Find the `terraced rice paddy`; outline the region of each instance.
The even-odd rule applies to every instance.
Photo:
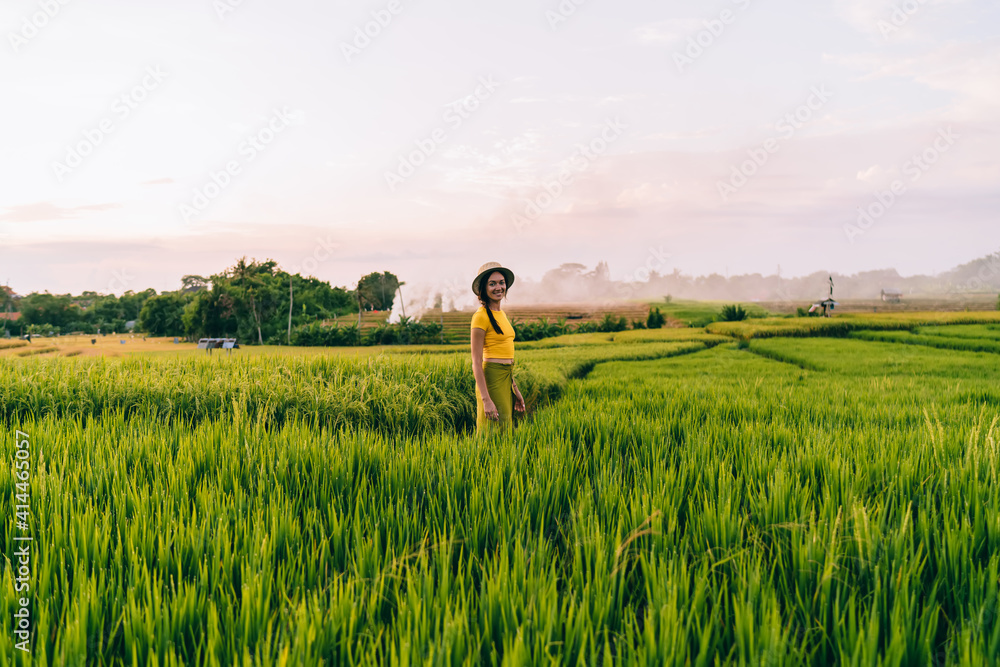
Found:
[[[31,507],[34,542],[31,595],[33,664],[461,664],[826,665],[993,664],[1000,651],[1000,390],[1000,354],[858,338],[729,338],[688,329],[564,337],[518,347],[518,380],[534,409],[512,434],[475,435],[469,354],[436,347],[356,358],[324,354],[235,358],[0,359],[0,389],[5,455],[13,462],[15,428],[31,435]],[[899,333],[948,341],[985,339],[991,324],[908,329]],[[10,620],[17,604],[9,559],[0,581],[0,610]],[[0,472],[0,510],[12,518],[16,479],[9,465]],[[0,664],[28,664],[8,631],[0,634]],[[0,535],[8,560],[15,550],[13,521],[4,521]]]

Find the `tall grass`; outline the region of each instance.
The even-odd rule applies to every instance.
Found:
[[[192,424],[208,420],[244,419],[278,425],[293,419],[304,419],[333,428],[354,427],[409,433],[431,430],[472,428],[475,417],[474,394],[468,362],[452,356],[391,359],[384,356],[353,358],[335,356],[234,358],[218,357],[213,359],[132,357],[124,359],[89,358],[20,360],[0,359],[0,414],[8,419],[45,416],[94,418],[106,415],[136,416]]]
[[[1000,353],[1000,340],[994,339],[975,338],[967,336],[947,336],[940,333],[929,335],[906,331],[902,332],[858,331],[848,335],[853,338],[916,345],[923,345],[937,348],[981,352]]]
[[[938,335],[953,338],[967,338],[993,340],[1000,340],[1000,324],[983,324],[979,325],[968,325],[934,326],[921,327],[915,332],[924,335]]]
[[[561,397],[511,433],[472,437],[445,430],[341,428],[305,411],[290,411],[280,423],[243,408],[196,420],[164,419],[162,413],[82,409],[10,412],[2,426],[30,432],[35,448],[32,506],[37,549],[34,565],[34,661],[39,664],[610,664],[667,665],[990,664],[1000,649],[1000,405],[996,389],[1000,357],[854,339],[755,340],[747,350],[701,343],[656,343],[533,350],[518,355],[518,370],[543,378],[582,377],[563,384]],[[246,402],[311,385],[314,376],[343,389],[335,374],[355,370],[416,381],[420,373],[468,373],[459,358],[413,357],[408,371],[393,361],[258,360],[256,369],[230,365],[241,383],[260,384],[229,396]],[[94,387],[156,373],[144,398],[191,381],[226,388],[215,366],[126,363],[76,367],[77,360],[23,360],[7,370],[31,369],[35,382],[67,399],[80,395],[64,385],[91,377]],[[14,480],[10,466],[0,466],[0,513],[12,514]],[[11,618],[15,602],[9,566],[0,579],[0,612]],[[14,662],[10,632],[0,634],[0,666]],[[814,370],[762,357],[753,351],[781,352]],[[0,522],[0,543],[13,553],[10,522]]]
[[[319,425],[411,434],[443,430],[471,430],[475,425],[474,381],[468,353],[453,353],[434,355],[380,355],[369,357],[328,356],[179,358],[151,357],[64,359],[0,359],[0,416],[10,419],[45,416],[94,418],[110,415],[137,416],[193,424],[208,420],[246,419],[276,426],[293,419],[305,419]],[[580,376],[602,360],[653,359],[704,349],[704,343],[662,342],[567,349],[547,356],[529,352],[518,353],[517,381],[532,409],[559,396],[568,379]]]

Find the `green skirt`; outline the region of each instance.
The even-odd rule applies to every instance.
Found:
[[[483,365],[487,388],[490,397],[496,406],[499,414],[499,423],[486,417],[481,394],[477,385],[476,389],[477,415],[477,431],[481,432],[496,426],[511,427],[513,423],[513,407],[514,403],[513,382],[513,363],[507,364],[485,361]]]

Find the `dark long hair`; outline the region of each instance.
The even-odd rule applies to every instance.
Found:
[[[481,277],[478,284],[479,298],[480,302],[485,308],[491,324],[495,332],[499,335],[503,335],[503,331],[493,315],[487,291],[487,286],[489,277],[494,272],[487,272]]]

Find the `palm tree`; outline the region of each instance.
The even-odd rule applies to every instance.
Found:
[[[257,328],[259,344],[263,345],[260,318],[258,313],[255,295],[262,284],[258,274],[260,266],[254,259],[248,264],[243,256],[233,268],[233,279],[235,284],[242,288],[244,297],[249,299],[252,316]]]

